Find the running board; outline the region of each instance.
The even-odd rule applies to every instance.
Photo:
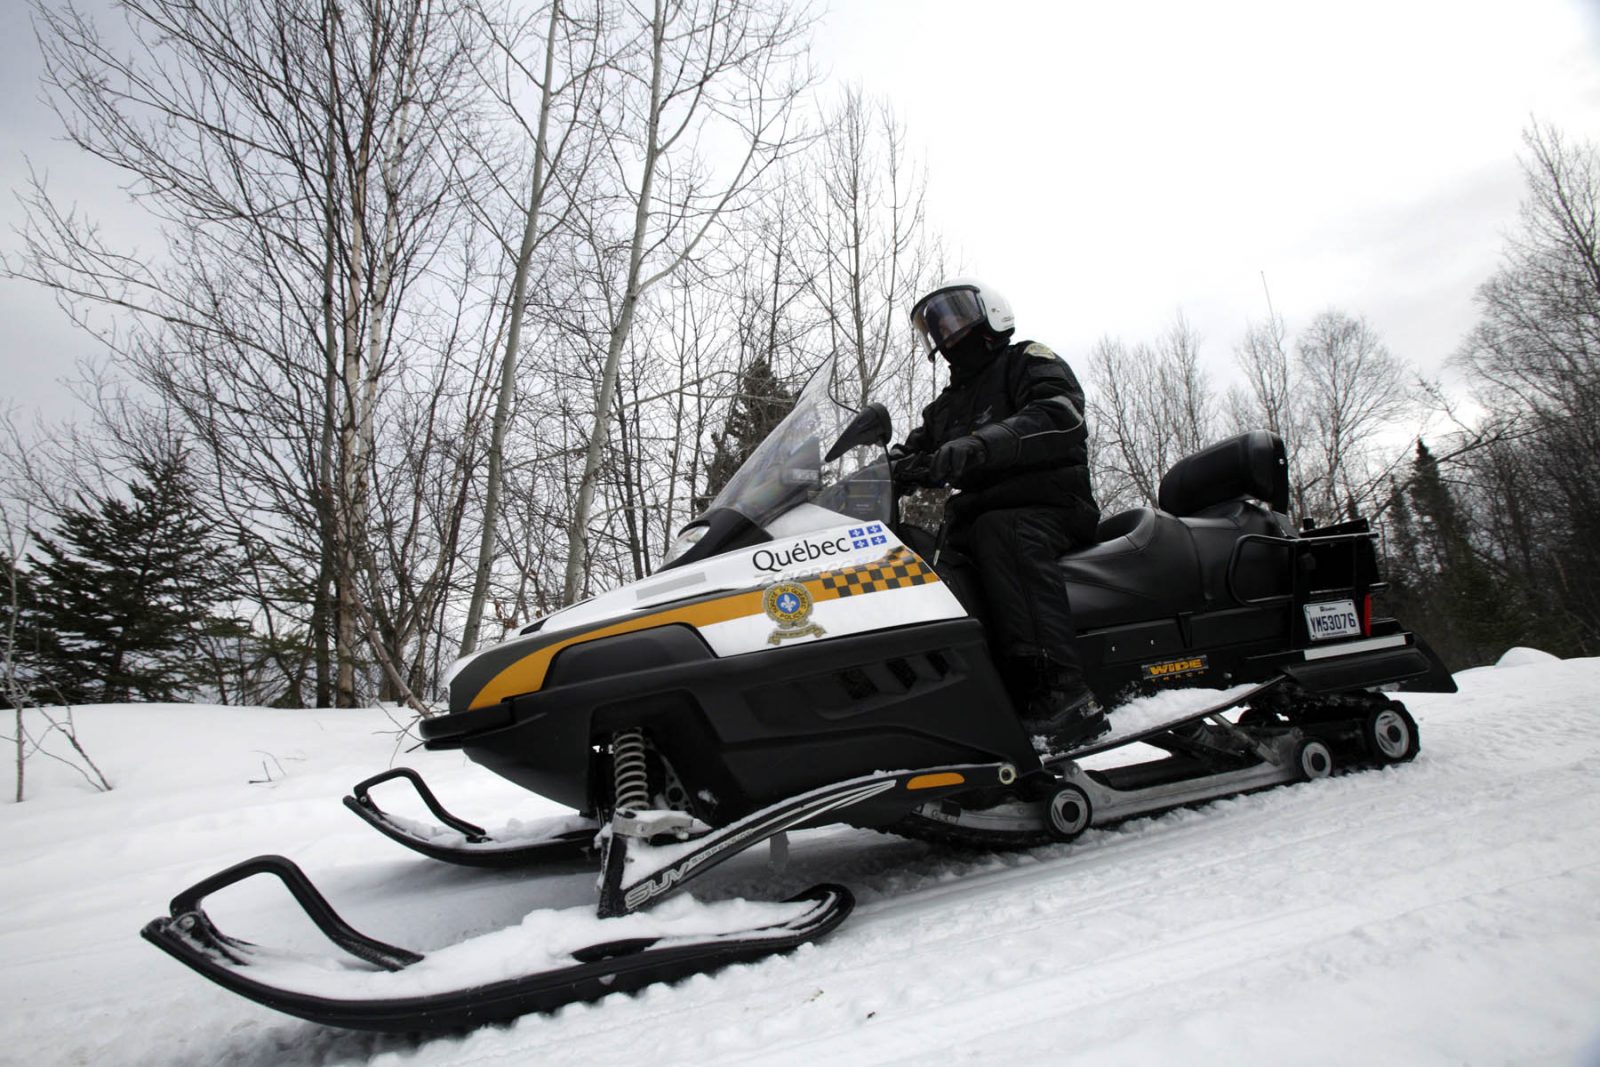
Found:
[[[593,856],[597,850],[595,838],[601,827],[596,821],[575,816],[553,818],[531,823],[513,835],[496,836],[446,810],[417,772],[401,766],[373,776],[357,784],[343,800],[344,805],[370,825],[399,844],[434,859],[463,866],[497,868],[529,866]],[[408,781],[442,826],[420,823],[387,813],[370,796],[371,788],[398,778]]]
[[[1308,777],[1295,757],[1304,738],[1298,731],[1284,731],[1278,738],[1266,743],[1272,750],[1272,758],[1240,768],[1225,770],[1134,788],[1117,788],[1100,773],[1069,763],[1057,770],[1064,783],[1077,786],[1087,794],[1091,810],[1090,826],[1101,827],[1302,780]]]
[[[1286,676],[1281,674],[1215,703],[1157,723],[1126,732],[1116,731],[1115,711],[1110,712],[1113,731],[1110,736],[1098,738],[1086,745],[1066,752],[1045,757],[1042,762],[1052,769],[1072,761],[1141,742],[1185,724],[1207,718],[1218,717],[1217,725],[1226,730],[1233,730],[1233,724],[1219,718],[1222,713],[1245,704],[1282,683]]]
[[[573,951],[555,968],[440,991],[414,992],[427,984],[407,981],[407,975],[426,961],[424,955],[366,937],[345,923],[297,865],[282,856],[259,856],[203,880],[172,899],[169,916],[148,923],[141,936],[200,974],[235,993],[277,1010],[324,1025],[388,1032],[430,1032],[460,1030],[641,988],[786,951],[829,933],[850,914],[854,898],[840,885],[819,885],[786,901],[800,909],[788,919],[770,925],[705,934],[618,938]],[[273,982],[291,959],[221,933],[201,909],[205,896],[261,873],[281,879],[319,930],[345,953],[385,972],[345,967],[337,958],[308,959],[320,985],[329,985],[328,971],[344,968],[349,986],[376,995],[345,997]]]

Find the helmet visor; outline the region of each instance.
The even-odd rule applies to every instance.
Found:
[[[964,337],[986,317],[975,290],[967,288],[938,291],[924,298],[912,309],[911,324],[927,345],[929,352],[946,351]]]

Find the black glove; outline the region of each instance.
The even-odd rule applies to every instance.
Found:
[[[965,472],[980,465],[987,456],[987,447],[984,441],[977,436],[969,435],[945,443],[933,454],[929,471],[929,477],[932,483],[938,485],[946,484],[957,485]]]
[[[928,470],[931,459],[930,454],[922,452],[912,452],[897,444],[889,453],[891,469],[891,478],[895,485],[905,488],[918,488],[928,486]]]

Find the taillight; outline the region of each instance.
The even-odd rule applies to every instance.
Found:
[[[1361,597],[1359,611],[1360,630],[1363,636],[1371,636],[1372,596],[1369,592]]]

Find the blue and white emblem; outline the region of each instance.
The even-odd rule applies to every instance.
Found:
[[[778,628],[769,635],[769,644],[778,645],[783,639],[810,636],[824,636],[825,630],[809,621],[812,610],[812,600],[809,590],[801,583],[786,580],[767,587],[763,597],[763,607],[766,614],[778,624]]]

